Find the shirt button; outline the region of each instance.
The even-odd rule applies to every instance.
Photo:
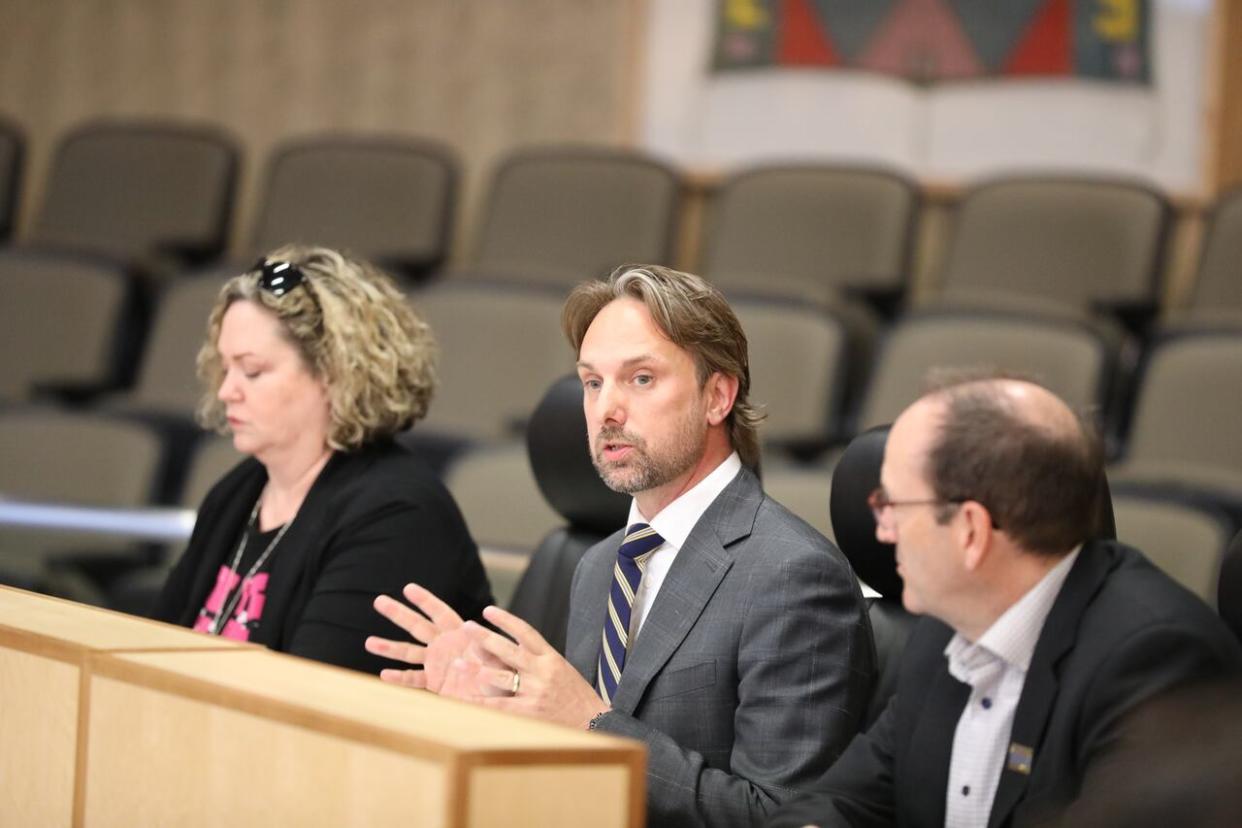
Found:
[[[990,709],[992,705],[992,701],[989,697],[985,697],[981,700],[981,704],[984,709]]]
[[[970,792],[970,785],[964,785],[961,790],[962,796],[968,796]]]

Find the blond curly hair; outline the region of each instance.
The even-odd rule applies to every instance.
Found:
[[[283,336],[298,350],[310,372],[324,383],[331,404],[328,444],[336,450],[350,450],[408,428],[427,413],[437,382],[436,367],[438,351],[431,329],[417,314],[389,277],[373,265],[328,248],[291,245],[272,250],[264,259],[287,262],[299,268],[305,276],[304,284],[278,296],[259,287],[260,270],[256,268],[231,279],[222,287],[208,320],[207,337],[197,356],[197,372],[205,391],[198,413],[202,426],[223,433],[227,430],[224,405],[216,396],[226,373],[217,346],[224,314],[235,301],[249,301],[269,311],[280,323]]]

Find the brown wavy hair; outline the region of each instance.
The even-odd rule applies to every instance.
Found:
[[[284,338],[298,350],[311,373],[324,382],[331,405],[328,445],[337,450],[350,450],[406,429],[426,414],[437,383],[436,364],[439,353],[432,332],[388,276],[373,265],[328,248],[290,245],[271,251],[266,261],[285,261],[298,267],[306,277],[304,283],[279,297],[259,286],[260,269],[254,269],[230,279],[222,288],[208,319],[207,337],[197,356],[197,372],[205,391],[198,413],[202,426],[221,432],[227,431],[224,406],[216,396],[225,376],[217,345],[224,313],[236,301],[251,301],[277,318]]]

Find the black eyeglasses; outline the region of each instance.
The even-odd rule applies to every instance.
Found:
[[[256,263],[252,270],[261,272],[258,282],[260,288],[276,297],[281,297],[306,282],[306,276],[297,265],[284,261],[261,258]]]

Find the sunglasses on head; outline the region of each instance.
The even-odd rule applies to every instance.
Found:
[[[260,288],[276,297],[280,297],[291,291],[306,281],[306,277],[302,270],[296,265],[285,261],[260,258],[252,269],[260,273],[258,284]]]

